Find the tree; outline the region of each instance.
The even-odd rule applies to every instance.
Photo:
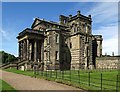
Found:
[[[18,57],[14,57],[16,56],[10,54],[3,51],[0,51],[0,64],[4,64],[13,62],[18,59],[16,58]]]

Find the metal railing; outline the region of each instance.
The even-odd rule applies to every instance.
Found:
[[[107,90],[113,90],[117,92],[119,92],[120,84],[119,86],[120,81],[119,78],[120,80],[120,75],[114,75],[114,76],[110,74],[109,75],[102,72],[98,72],[98,74],[95,74],[95,72],[99,71],[98,70],[94,70],[94,72],[93,71],[85,70],[87,71],[82,70],[84,71],[80,70],[68,70],[64,71],[63,69],[63,71],[57,70],[50,70],[42,71],[36,70],[35,72],[35,76],[40,76],[44,77],[48,79],[60,80],[64,82],[68,82],[72,84],[77,84],[79,86],[83,85],[86,86],[93,88],[94,90],[98,90],[102,91]],[[109,72],[112,71],[111,69]],[[106,69],[105,71],[107,71]],[[111,76],[113,77],[110,77]]]

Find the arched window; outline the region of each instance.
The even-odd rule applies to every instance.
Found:
[[[76,27],[74,25],[74,32],[76,32]]]

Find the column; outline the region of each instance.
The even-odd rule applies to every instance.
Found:
[[[44,44],[42,40],[41,42],[41,60],[43,64],[44,62]]]
[[[19,58],[21,61],[21,42],[17,42],[19,43]]]
[[[21,41],[21,60],[23,60],[23,41]]]
[[[44,41],[41,40],[41,61],[42,65],[41,69],[44,70],[44,65],[45,67],[44,60]]]
[[[37,62],[37,41],[35,39],[34,46],[34,62]]]
[[[29,60],[29,40],[27,38],[27,60]]]
[[[41,61],[41,42],[40,44],[41,41],[39,39],[38,44],[38,57],[40,63]]]
[[[28,56],[27,51],[27,38],[25,41],[25,60],[28,60],[27,54]]]
[[[32,43],[28,44],[30,45],[29,48],[29,60],[32,60],[32,47],[33,47]]]
[[[23,40],[23,57],[25,61],[26,53],[25,42],[25,40]]]

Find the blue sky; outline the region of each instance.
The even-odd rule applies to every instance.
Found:
[[[13,3],[3,2],[2,5],[2,27],[0,32],[2,33],[2,49],[0,49],[12,54],[14,54],[16,57],[18,54],[18,46],[16,36],[17,38],[18,33],[25,29],[26,28],[31,26],[35,17],[38,17],[42,19],[44,18],[46,20],[59,22],[59,15],[62,14],[66,15],[67,16],[70,14],[74,15],[78,13],[77,12],[79,9],[81,12],[81,14],[88,16],[90,13],[92,16],[92,21],[93,19],[92,28],[93,34],[99,34],[103,35],[103,54],[107,53],[111,55],[112,51],[113,53],[114,51],[116,56],[118,53],[118,3],[108,2],[78,2],[70,2],[72,3],[66,2],[67,3],[57,2],[56,3],[50,2],[46,3],[38,2],[33,3],[27,2],[19,2]]]

